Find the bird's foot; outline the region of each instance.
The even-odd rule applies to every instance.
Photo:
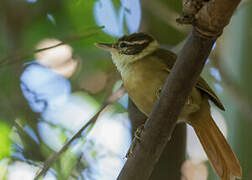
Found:
[[[133,150],[135,149],[137,142],[138,144],[141,140],[141,135],[143,131],[144,127],[144,124],[143,124],[141,125],[137,128],[137,129],[134,134],[134,139],[133,137],[132,143],[126,155],[126,158],[128,158],[132,156],[133,154]]]
[[[200,108],[200,106],[194,102],[192,96],[189,96],[185,104],[185,106],[187,110],[187,111],[192,113],[198,111]]]
[[[197,19],[199,11],[201,10],[203,6],[204,6],[210,1],[208,0],[183,0],[183,11],[179,18],[176,19],[176,21],[180,24],[190,24],[195,25],[197,23]]]
[[[161,98],[160,97],[160,93],[161,95],[162,88],[158,88],[156,91],[156,95],[155,93],[157,99]]]

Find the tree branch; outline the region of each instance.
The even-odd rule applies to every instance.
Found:
[[[202,70],[206,60],[216,39],[220,34],[225,26],[229,21],[237,5],[239,4],[240,0],[212,0],[205,4],[198,13],[199,22],[198,20],[193,30],[180,53],[176,62],[163,89],[159,100],[155,104],[153,110],[145,124],[144,129],[141,135],[141,142],[136,145],[133,151],[134,156],[130,156],[119,175],[118,180],[145,180],[150,177],[155,165],[159,159],[162,152],[172,134],[179,115],[187,98],[196,82]]]
[[[186,156],[186,124],[179,123],[175,128],[171,139],[166,145],[156,165],[155,166],[150,178],[152,180],[164,180],[162,179],[171,180],[181,180],[181,175],[182,177],[181,171],[181,167],[185,160]]]
[[[73,41],[82,40],[80,39],[91,37],[99,32],[105,26],[102,26],[98,27],[91,27],[86,29],[86,31],[91,30],[93,31],[87,33],[74,35],[69,37],[65,38],[62,39],[62,42],[58,43],[55,45],[49,46],[44,48],[33,50],[20,50],[16,52],[18,53],[14,53],[11,55],[2,59],[0,59],[0,68],[6,65],[12,65],[30,57],[34,54],[51,49],[55,48],[62,45],[73,42]]]
[[[173,134],[173,138],[169,141],[164,149],[160,158],[154,169],[152,174],[150,178],[152,180],[165,179],[180,180],[181,174],[181,167],[185,159],[186,149],[186,125],[184,124],[179,124],[175,129]],[[128,110],[130,119],[132,124],[132,134],[134,137],[134,132],[136,131],[138,127],[145,123],[147,119],[147,118],[142,112],[138,110],[134,103],[129,99]]]

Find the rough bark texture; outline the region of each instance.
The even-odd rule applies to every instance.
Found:
[[[197,14],[197,20],[195,26],[196,30],[202,35],[206,36],[207,37],[215,37],[219,36],[222,32],[224,27],[228,24],[231,18],[233,13],[237,7],[240,2],[240,0],[211,0],[202,7]]]

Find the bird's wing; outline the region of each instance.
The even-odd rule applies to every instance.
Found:
[[[167,68],[166,70],[169,72],[170,72],[176,60],[177,56],[176,54],[171,51],[159,48],[159,49],[155,51],[150,55],[157,57],[158,57],[159,60],[163,62],[162,63],[166,64]],[[204,80],[201,76],[196,84],[196,88],[197,88],[202,92],[207,94],[210,99],[214,102],[214,104],[222,110],[226,110],[225,109],[223,105],[217,96],[214,92],[209,86],[205,80]]]
[[[197,88],[207,94],[217,107],[218,107],[222,110],[225,111],[225,109],[223,105],[217,96],[214,92],[209,86],[205,80],[201,77],[200,77],[196,85]]]

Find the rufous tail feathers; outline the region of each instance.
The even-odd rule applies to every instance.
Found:
[[[233,177],[241,178],[242,174],[242,170],[238,160],[235,155],[225,138],[215,123],[211,116],[210,111],[210,106],[206,97],[202,102],[200,110],[190,116],[189,119],[190,124],[194,129],[207,155],[210,162],[216,173],[220,178],[222,180],[227,180],[236,179]]]

